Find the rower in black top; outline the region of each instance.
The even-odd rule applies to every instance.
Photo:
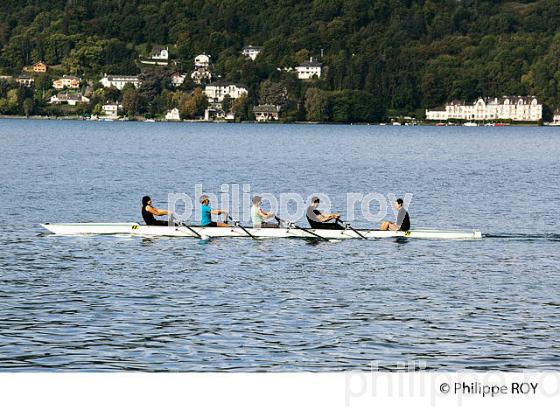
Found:
[[[341,230],[345,228],[335,222],[340,218],[340,214],[336,214],[332,213],[329,214],[321,212],[318,208],[320,201],[319,197],[312,197],[310,206],[307,208],[306,215],[309,225],[314,229],[328,229]],[[328,223],[332,220],[336,221],[333,223]]]
[[[395,207],[398,211],[397,218],[395,223],[388,221],[384,221],[381,225],[380,230],[385,231],[389,230],[396,231],[410,231],[410,220],[409,215],[407,211],[403,205],[403,199],[400,198],[395,201]]]
[[[148,196],[144,196],[142,199],[142,216],[146,224],[146,225],[157,226],[168,226],[168,221],[161,220],[157,220],[154,216],[170,215],[170,211],[153,207],[151,198]]]

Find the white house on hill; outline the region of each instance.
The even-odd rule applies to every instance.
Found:
[[[194,62],[194,70],[191,74],[191,78],[195,84],[200,84],[206,82],[211,82],[212,76],[210,69],[211,60],[211,56],[203,53],[195,57]]]
[[[254,61],[257,57],[258,55],[263,49],[262,47],[258,47],[250,45],[248,46],[243,48],[242,53],[245,57],[249,58]]]
[[[130,83],[136,88],[140,88],[141,82],[138,76],[113,75],[105,74],[103,78],[100,81],[104,88],[115,87],[120,90],[122,90],[126,84]]]
[[[197,68],[208,68],[210,64],[211,58],[211,56],[204,53],[195,57],[194,64],[196,69]]]
[[[295,68],[297,75],[298,79],[307,80],[307,79],[320,78],[322,73],[322,63],[315,62],[312,57],[310,59],[305,61]]]
[[[28,75],[23,74],[21,75],[15,79],[16,83],[17,83],[21,86],[30,87],[32,87],[34,83],[34,78]]]
[[[500,98],[479,98],[475,101],[471,103],[456,100],[448,103],[443,107],[430,110],[426,110],[426,119],[437,121],[457,120],[474,121],[485,121],[508,120],[520,122],[539,122],[542,118],[543,105],[540,104],[535,96],[505,96]]]
[[[153,65],[158,65],[167,66],[169,58],[169,52],[168,47],[164,48],[158,47],[154,47],[151,52],[150,56],[148,58],[144,57],[141,57],[140,62],[144,64]]]
[[[169,56],[169,52],[168,47],[164,49],[160,47],[155,47],[152,49],[151,58],[154,60],[168,60]]]

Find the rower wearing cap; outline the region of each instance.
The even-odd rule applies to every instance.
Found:
[[[200,197],[201,209],[201,227],[226,227],[229,225],[224,222],[213,222],[211,216],[212,215],[225,215],[225,220],[227,220],[227,212],[223,210],[215,210],[211,209],[210,204],[209,198],[207,195],[203,195]]]
[[[153,206],[151,198],[148,196],[144,196],[142,199],[142,209],[141,213],[146,225],[157,226],[167,226],[170,222],[162,220],[158,220],[153,216],[159,216],[168,215],[171,220],[171,212],[167,210],[157,208]]]
[[[410,231],[410,220],[409,215],[407,211],[403,205],[403,199],[399,198],[395,201],[394,207],[398,211],[397,218],[395,223],[388,221],[384,221],[381,225],[380,230],[385,231],[389,230],[394,231]]]
[[[251,215],[251,219],[253,223],[253,228],[275,228],[279,227],[279,224],[275,223],[266,222],[266,220],[271,218],[275,215],[271,212],[264,211],[261,207],[262,202],[262,198],[259,196],[255,196],[252,200]]]
[[[320,203],[320,199],[317,197],[312,197],[311,203],[307,209],[306,214],[307,219],[310,226],[314,229],[330,229],[341,230],[345,228],[335,222],[340,218],[340,214],[331,213],[327,214],[317,209]],[[332,220],[335,221],[331,223],[327,222]]]

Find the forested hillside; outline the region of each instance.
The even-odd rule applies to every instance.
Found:
[[[374,119],[385,114],[413,114],[453,99],[472,99],[478,96],[537,95],[551,110],[560,105],[560,5],[558,0],[527,0],[511,1],[487,0],[198,0],[3,0],[0,9],[0,69],[4,75],[18,73],[24,67],[41,60],[66,72],[95,80],[104,73],[139,74],[138,55],[148,53],[154,45],[169,46],[171,58],[178,61],[178,70],[190,72],[195,55],[205,52],[212,56],[214,73],[225,79],[246,84],[250,91],[249,98],[256,104],[259,100],[259,86],[264,79],[284,83],[288,91],[293,119],[305,119],[305,95],[311,87],[315,96],[322,91],[335,102],[329,115],[330,120],[352,121],[358,98],[375,107],[364,116]],[[296,65],[312,55],[326,66],[322,79],[308,82],[294,80],[276,69]],[[240,50],[248,44],[261,46],[265,49],[254,62],[241,57]]]

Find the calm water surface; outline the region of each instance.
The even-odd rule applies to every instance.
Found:
[[[403,362],[440,370],[480,369],[485,370],[560,369],[560,241],[559,228],[560,128],[416,127],[106,123],[55,121],[0,120],[0,197],[4,208],[0,241],[0,370],[285,371],[321,371],[367,369],[373,360],[386,369],[399,369]],[[413,225],[440,228],[479,228],[487,235],[482,241],[348,241],[318,244],[295,240],[222,239],[205,242],[192,239],[111,237],[59,237],[43,233],[40,222],[139,221],[139,199],[146,193],[164,207],[168,192],[193,192],[196,183],[203,183],[205,191],[218,193],[222,183],[250,183],[254,192],[328,193],[335,208],[345,212],[345,192],[414,193],[410,209]],[[370,226],[365,220],[357,219],[354,226]]]

